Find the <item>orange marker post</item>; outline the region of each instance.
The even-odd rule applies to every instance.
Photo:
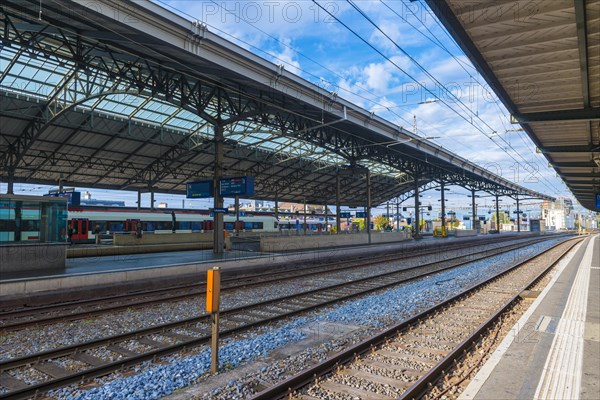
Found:
[[[218,371],[218,353],[219,317],[220,295],[220,267],[213,267],[213,269],[207,271],[206,309],[207,312],[211,313],[211,330],[212,334],[211,345],[211,373],[216,374]]]

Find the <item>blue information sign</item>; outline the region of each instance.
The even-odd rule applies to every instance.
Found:
[[[254,177],[250,176],[243,176],[245,177],[240,177],[224,178],[220,180],[220,194],[223,196],[250,195],[254,194]]]
[[[215,213],[226,213],[224,214],[228,213],[228,209],[226,208],[214,208],[213,211]]]
[[[213,180],[208,180],[206,181],[202,181],[190,182],[186,183],[186,198],[208,198],[214,196],[213,185]]]
[[[340,218],[349,218],[351,217],[351,213],[349,212],[340,212]]]
[[[595,204],[596,202],[596,208],[600,209],[600,193],[596,193],[595,200],[596,198]]]
[[[51,197],[66,197],[68,205],[80,205],[81,192],[71,191],[63,191],[61,192],[56,192],[45,194],[42,196]]]
[[[356,218],[365,218],[367,217],[367,213],[365,212],[358,212],[357,210],[356,214]]]

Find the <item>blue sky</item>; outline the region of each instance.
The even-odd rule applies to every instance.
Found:
[[[277,64],[283,64],[286,70],[337,93],[341,97],[413,132],[416,116],[416,130],[419,135],[433,138],[434,142],[516,183],[553,196],[569,196],[569,192],[542,155],[535,153],[535,147],[518,125],[511,125],[508,112],[489,90],[482,78],[422,1],[412,2],[408,0],[313,1],[309,0],[283,1],[231,1],[153,0],[157,3],[186,18],[206,23],[209,30]],[[468,204],[467,191],[454,187],[449,196],[449,206]],[[167,201],[170,206],[181,207],[181,196],[156,195],[157,201]],[[437,192],[425,193],[433,205],[437,205]],[[135,194],[123,196],[130,206],[136,201]],[[102,191],[92,190],[94,197],[113,196]],[[141,205],[149,205],[149,195],[145,194]],[[17,191],[26,189],[16,185]]]
[[[313,83],[337,92],[342,97],[412,131],[416,117],[417,134],[433,138],[434,142],[506,178],[532,189],[555,196],[568,196],[569,192],[541,154],[536,154],[534,145],[518,125],[511,124],[509,114],[446,31],[422,1],[412,2],[408,0],[338,1],[187,1],[174,0],[159,2],[180,15],[206,23],[210,30],[275,63],[285,65],[286,70],[297,74]],[[464,196],[457,195],[457,205]],[[455,193],[464,193],[457,188]]]

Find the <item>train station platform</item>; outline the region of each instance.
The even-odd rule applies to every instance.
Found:
[[[148,289],[156,285],[162,287],[179,284],[192,279],[204,279],[206,270],[219,266],[225,275],[232,277],[245,275],[269,269],[278,270],[290,269],[297,265],[322,261],[352,259],[387,253],[396,253],[416,249],[439,249],[441,244],[452,243],[466,243],[473,244],[496,240],[498,236],[485,235],[474,237],[450,237],[441,239],[430,237],[417,240],[359,246],[327,247],[309,251],[263,253],[246,251],[230,251],[220,255],[207,250],[138,254],[128,254],[67,259],[67,267],[62,270],[19,272],[3,274],[0,278],[0,300],[4,301],[39,295],[50,292],[61,293],[85,292],[91,290],[127,290]],[[519,234],[513,233],[500,235],[505,238],[536,236],[528,232]]]
[[[562,400],[581,399],[600,399],[600,235],[594,235],[583,242],[577,250],[560,263],[557,271],[548,285],[539,295],[460,396],[460,400],[509,399],[558,399]]]

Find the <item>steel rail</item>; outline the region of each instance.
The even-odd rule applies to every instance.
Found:
[[[206,343],[210,338],[209,334],[200,337],[160,348],[95,367],[66,376],[53,379],[0,395],[0,399],[7,398],[24,398],[72,383],[91,379],[125,367]],[[42,361],[49,360],[59,357],[72,355],[93,348],[119,343],[128,339],[143,337],[152,334],[164,334],[168,336],[167,330],[185,327],[199,322],[208,321],[209,315],[203,316],[161,325],[121,335],[117,335],[88,342],[77,344],[9,360],[0,364],[0,374],[4,371],[24,366],[34,366]],[[418,275],[389,282],[378,284],[370,288],[363,289],[328,300],[318,301],[293,311],[282,313],[272,317],[264,318],[222,331],[223,336],[229,335],[318,308],[410,281],[419,279],[426,275],[450,269],[496,255],[507,250],[502,248],[490,254],[486,254],[475,260],[471,258],[453,265],[444,267],[434,271],[427,271]],[[287,299],[297,298],[328,290],[359,284],[395,274],[401,274],[437,264],[447,263],[451,258],[440,262],[434,262],[399,271],[391,272],[316,289],[296,294],[224,311],[220,314],[224,320],[231,314],[244,312],[257,308],[262,309],[269,304],[280,304]],[[514,244],[515,249],[525,247],[530,244]],[[472,253],[464,256],[455,257],[455,259],[472,257]],[[485,250],[481,253],[487,253],[491,250]]]
[[[329,373],[335,368],[350,361],[358,355],[362,354],[381,344],[391,337],[426,318],[437,311],[466,296],[500,277],[545,254],[550,249],[532,256],[508,269],[478,284],[474,285],[462,292],[433,306],[426,310],[395,325],[378,334],[355,345],[329,358],[323,362],[308,368],[292,377],[269,388],[253,396],[250,400],[268,400],[281,398],[313,382],[316,377],[323,376]],[[569,251],[579,242],[578,237],[564,241],[576,241],[560,257],[545,270],[547,272]],[[454,359],[446,356],[444,365],[441,360],[435,367],[438,373]],[[421,385],[427,386],[428,381],[423,378],[423,382],[419,383],[419,387],[415,387],[415,394],[417,389],[421,389]],[[452,354],[459,354],[459,351]]]
[[[8,312],[0,313],[0,320],[23,318],[42,313],[59,312],[68,307],[68,311],[55,315],[27,320],[22,320],[0,324],[0,332],[4,331],[22,329],[30,326],[47,324],[63,320],[70,321],[86,318],[135,307],[141,307],[156,304],[162,304],[167,301],[175,301],[206,294],[198,284],[146,291],[132,294],[113,296],[26,309]],[[349,265],[339,266],[339,263],[331,263],[278,273],[268,273],[249,276],[254,280],[239,283],[239,280],[248,278],[233,278],[224,280],[222,290],[229,290],[262,285],[301,277],[305,277],[351,269],[371,265],[375,262],[385,262],[410,259],[425,253],[430,249],[426,248],[421,251],[405,253],[395,256],[388,255]],[[451,251],[472,247],[474,244],[462,244],[436,250]],[[97,308],[75,312],[67,312],[75,307],[79,308],[85,305],[89,307],[96,306],[101,308]],[[138,301],[100,307],[105,303],[124,301],[129,299]],[[549,237],[542,238],[522,238],[533,243],[549,239]],[[193,290],[187,293],[172,294],[172,291]],[[161,295],[166,295],[161,297],[147,299],[143,297]],[[487,242],[480,245],[490,244]]]

